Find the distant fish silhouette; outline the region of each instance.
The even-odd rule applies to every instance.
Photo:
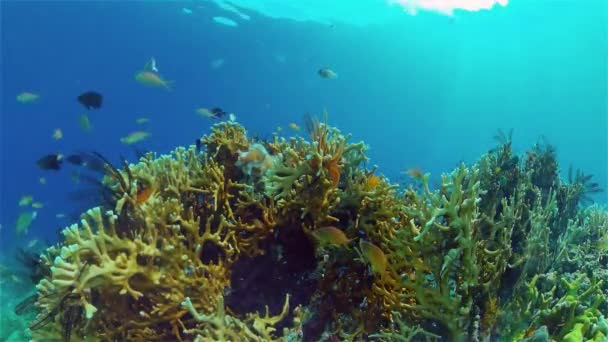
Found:
[[[78,154],[71,154],[73,155],[69,155],[66,159],[68,162],[74,165],[78,165],[79,166],[84,164],[85,162],[82,156]]]
[[[102,105],[103,97],[101,94],[94,91],[89,91],[82,94],[77,97],[78,102],[82,104],[86,109],[97,109],[101,108]]]
[[[62,158],[63,156],[60,154],[50,154],[42,157],[36,162],[39,167],[40,168],[44,170],[58,170],[61,168]]]

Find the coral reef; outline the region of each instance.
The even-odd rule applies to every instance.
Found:
[[[41,278],[37,285],[36,316],[30,327],[32,340],[169,341],[329,341],[346,340],[419,341],[517,340],[532,339],[575,341],[586,340],[603,341],[608,337],[608,211],[598,206],[582,207],[589,194],[599,191],[598,185],[580,171],[567,182],[560,180],[555,149],[545,142],[535,146],[522,158],[513,153],[510,134],[499,133],[498,145],[473,165],[461,165],[441,177],[438,187],[432,188],[429,174],[419,174],[409,188],[401,189],[366,165],[366,144],[350,142],[350,138],[328,125],[326,113],[322,118],[309,117],[306,123],[309,139],[273,136],[269,141],[251,139],[237,122],[223,122],[214,126],[210,135],[201,138],[202,151],[196,146],[180,147],[168,155],[147,154],[135,164],[124,163],[119,169],[104,160],[104,184],[110,195],[106,202],[85,212],[79,222],[63,229],[63,240],[40,255]]]

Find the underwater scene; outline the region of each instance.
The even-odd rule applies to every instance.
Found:
[[[321,341],[608,341],[608,120],[608,0],[256,0],[104,1],[1,1],[0,230],[0,341],[81,342]]]

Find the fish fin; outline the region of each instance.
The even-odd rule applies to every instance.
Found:
[[[156,73],[158,72],[158,70],[156,66],[156,61],[154,57],[153,57],[145,64],[143,69],[146,71],[150,71]]]
[[[34,310],[36,301],[38,298],[38,294],[34,294],[27,297],[17,304],[14,309],[15,314],[20,315]]]

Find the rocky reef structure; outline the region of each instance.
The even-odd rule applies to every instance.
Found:
[[[581,209],[586,195],[600,190],[590,177],[579,172],[567,182],[560,180],[555,152],[548,144],[538,144],[522,158],[512,153],[510,136],[503,134],[497,147],[470,166],[462,165],[442,176],[440,184],[432,189],[427,174],[414,174],[414,185],[404,190],[366,166],[366,147],[328,125],[326,115],[323,121],[310,117],[307,123],[308,138],[280,138],[262,141],[249,138],[239,123],[223,122],[214,126],[210,135],[201,138],[202,152],[194,146],[179,148],[168,155],[149,154],[135,163],[116,168],[107,163],[103,182],[109,191],[108,202],[85,212],[80,222],[63,229],[63,241],[45,251],[41,256],[44,278],[38,283],[36,300],[37,316],[30,326],[32,341],[323,341],[352,340],[413,341],[523,340],[606,341],[608,334],[608,213],[597,205]]]

